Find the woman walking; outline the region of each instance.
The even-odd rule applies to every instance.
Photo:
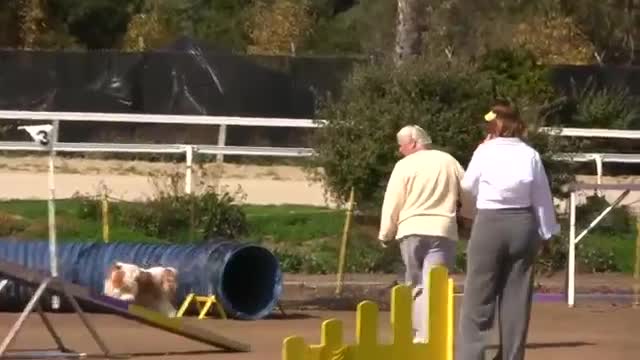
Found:
[[[556,217],[549,184],[539,153],[522,140],[527,128],[516,110],[506,105],[495,105],[485,117],[488,132],[486,141],[478,147],[474,153],[462,182],[462,189],[475,197],[477,211],[467,249],[467,267],[457,349],[457,360],[483,360],[486,345],[482,333],[492,327],[495,316],[498,312],[501,343],[499,353],[503,359],[520,360],[524,358],[531,308],[533,281],[533,266],[542,241],[549,239],[560,230]]]

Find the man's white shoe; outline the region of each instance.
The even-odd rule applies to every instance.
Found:
[[[426,340],[422,338],[418,337],[414,337],[413,342],[414,344],[421,343],[426,343]]]

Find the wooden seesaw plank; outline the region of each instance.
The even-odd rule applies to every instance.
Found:
[[[182,318],[170,318],[151,310],[106,296],[93,296],[88,289],[79,285],[55,279],[48,286],[49,291],[62,295],[63,287],[72,297],[119,316],[199,342],[214,346],[228,351],[247,352],[251,350],[250,345],[230,339],[202,328],[188,324]],[[8,279],[14,282],[21,283],[35,287],[39,286],[48,276],[36,270],[13,263],[0,260],[0,278]]]

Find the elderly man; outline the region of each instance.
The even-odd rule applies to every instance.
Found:
[[[462,195],[460,183],[465,171],[454,157],[442,151],[432,149],[430,136],[420,126],[410,125],[401,129],[397,134],[399,149],[404,158],[397,162],[389,179],[382,208],[379,238],[385,248],[391,241],[398,240],[405,268],[405,282],[413,288],[414,299],[413,320],[415,342],[426,342],[428,337],[427,330],[428,314],[426,310],[426,301],[428,297],[423,286],[423,278],[428,275],[430,268],[437,265],[443,265],[450,269],[454,266],[458,233],[458,204],[464,206],[464,216],[470,217],[469,202]]]

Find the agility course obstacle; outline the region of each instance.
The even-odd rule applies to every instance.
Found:
[[[199,320],[206,319],[208,311],[214,308],[217,310],[219,316],[223,319],[227,319],[226,313],[214,295],[208,296],[200,296],[193,293],[189,294],[180,307],[176,315],[178,318],[182,317],[188,309],[189,305],[194,302],[199,312],[198,317]]]
[[[58,270],[61,280],[76,284],[87,288],[92,295],[102,295],[106,272],[115,261],[135,264],[142,267],[169,266],[176,268],[178,273],[177,305],[182,304],[191,293],[214,296],[229,318],[245,320],[256,320],[270,315],[278,304],[282,289],[282,275],[278,260],[268,249],[256,245],[219,239],[203,243],[178,245],[123,242],[101,243],[73,242],[61,242],[57,247]],[[50,251],[47,241],[33,241],[0,239],[0,259],[36,270],[49,271]],[[0,310],[9,310],[22,309],[30,298],[31,293],[14,284],[9,284],[4,295],[0,294]],[[61,311],[71,310],[68,304],[62,304]],[[98,309],[85,308],[85,311],[98,311]]]
[[[185,323],[183,319],[173,318],[168,318],[160,314],[142,307],[104,296],[92,295],[87,288],[45,275],[39,271],[30,269],[20,265],[0,260],[0,278],[4,280],[37,289],[30,299],[20,316],[0,345],[0,359],[5,355],[8,348],[14,340],[24,322],[33,310],[37,311],[61,352],[68,354],[78,354],[69,351],[64,345],[40,305],[42,295],[47,291],[51,292],[64,298],[69,301],[96,342],[106,357],[114,357],[110,351],[80,307],[79,301],[90,304],[103,310],[140,323],[227,351],[244,352],[250,351],[250,345],[233,340],[207,330]]]
[[[415,360],[421,359],[440,360],[453,360],[454,302],[454,284],[445,267],[439,266],[431,269],[427,282],[429,295],[426,306],[429,310],[428,320],[429,338],[426,343],[413,343],[412,308],[413,301],[411,290],[408,286],[400,285],[394,287],[391,296],[391,324],[393,338],[391,344],[380,343],[378,337],[378,306],[370,301],[363,301],[357,307],[356,330],[356,344],[344,344],[342,321],[335,319],[330,319],[323,322],[321,332],[321,343],[316,345],[307,345],[302,337],[294,336],[286,338],[283,343],[282,360],[383,360],[392,359]]]

